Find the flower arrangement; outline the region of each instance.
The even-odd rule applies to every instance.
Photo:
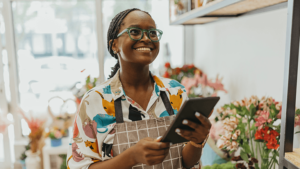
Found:
[[[165,67],[166,71],[164,72],[163,77],[168,78],[175,79],[185,87],[189,97],[191,98],[194,97],[201,97],[216,96],[218,91],[223,91],[226,93],[228,92],[224,89],[224,85],[222,83],[222,79],[219,79],[218,75],[214,83],[212,80],[208,80],[207,75],[205,74],[199,69],[192,64],[188,65],[184,65],[182,68],[177,67],[173,69],[171,67],[169,62],[167,62],[166,64],[165,62]]]
[[[53,127],[46,135],[46,137],[49,137],[51,139],[61,139],[65,133],[65,131],[60,129],[56,127]]]
[[[29,135],[31,151],[33,153],[35,153],[43,146],[41,140],[44,132],[44,128],[45,120],[40,120],[42,119],[34,118],[31,114],[31,118],[28,118],[25,114],[23,110],[19,108],[19,111],[20,113],[27,123],[31,131]]]
[[[231,158],[236,164],[236,168],[257,168],[266,169],[271,168],[278,163],[277,159],[279,155],[278,149],[280,144],[280,122],[282,106],[281,102],[277,102],[271,97],[262,97],[260,100],[257,96],[253,96],[248,99],[246,98],[240,101],[236,101],[229,104],[225,105],[216,111],[220,114],[215,119],[215,121],[222,121],[224,130],[216,145],[221,149],[226,151],[233,152],[241,147],[240,156]],[[299,125],[300,109],[296,110],[295,126]]]

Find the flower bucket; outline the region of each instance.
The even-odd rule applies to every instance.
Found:
[[[57,147],[62,145],[62,139],[61,138],[59,139],[51,139],[51,146],[53,147]]]
[[[29,169],[40,169],[41,167],[41,160],[39,156],[39,151],[35,153],[31,153],[33,152],[30,150],[28,150],[24,153],[28,156],[27,157],[25,160],[26,168]]]

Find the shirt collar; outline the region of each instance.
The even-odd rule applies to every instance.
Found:
[[[117,99],[124,95],[125,97],[126,95],[123,89],[122,84],[120,80],[120,70],[118,70],[116,74],[111,78],[110,86],[111,92],[115,101]],[[150,76],[154,81],[155,85],[154,91],[159,92],[155,90],[163,91],[167,91],[167,90],[164,84],[161,79],[154,75],[150,72]],[[156,93],[158,94],[160,93]]]

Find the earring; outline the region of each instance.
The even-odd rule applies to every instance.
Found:
[[[114,50],[114,54],[117,54],[116,50],[115,52]]]

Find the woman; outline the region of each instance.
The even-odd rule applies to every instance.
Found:
[[[189,168],[198,163],[211,125],[208,119],[196,112],[196,116],[202,124],[200,125],[184,119],[183,123],[195,129],[195,131],[188,131],[180,129],[175,129],[178,134],[190,141],[184,147],[183,144],[171,145],[168,143],[159,142],[156,138],[161,135],[166,129],[166,125],[160,126],[161,122],[168,123],[173,116],[169,116],[177,113],[187,97],[184,87],[176,81],[155,76],[149,72],[149,66],[155,59],[159,52],[159,41],[163,32],[158,30],[154,21],[148,13],[135,8],[122,11],[114,17],[110,24],[107,36],[108,44],[108,49],[111,55],[117,59],[118,61],[113,70],[109,80],[87,92],[82,100],[80,109],[75,119],[74,126],[73,139],[68,152],[68,168],[101,169],[157,168]]]

